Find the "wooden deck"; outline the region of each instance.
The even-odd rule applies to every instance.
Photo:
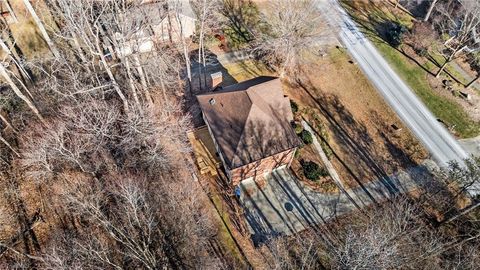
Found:
[[[202,175],[209,174],[213,176],[217,176],[217,168],[220,168],[221,165],[221,161],[217,155],[214,143],[206,126],[202,126],[194,130],[187,132],[187,136],[192,146],[196,161],[199,170]]]

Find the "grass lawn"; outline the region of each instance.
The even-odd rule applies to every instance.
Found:
[[[377,48],[390,64],[397,73],[415,92],[432,112],[437,117],[449,124],[455,126],[454,130],[460,137],[464,138],[475,137],[480,133],[480,123],[474,122],[463,109],[460,105],[439,95],[432,90],[427,80],[427,76],[432,76],[416,64],[409,61],[408,58],[390,46],[384,43],[374,42]]]
[[[353,188],[373,180],[390,175],[401,170],[417,166],[426,156],[426,152],[421,145],[403,124],[366,77],[344,49],[332,47],[324,57],[312,57],[311,63],[304,67],[305,73],[305,87],[290,86],[285,88],[286,94],[300,106],[301,110],[308,109],[311,116],[316,115],[324,128],[326,135],[316,136],[325,139],[325,143],[332,153],[331,161],[346,187]],[[393,123],[402,131],[394,132],[391,127]]]
[[[239,251],[233,237],[227,227],[232,228],[233,226],[231,223],[229,215],[226,211],[223,211],[224,207],[223,206],[222,200],[218,194],[212,194],[211,197],[212,200],[218,210],[222,220],[218,221],[222,224],[219,228],[219,237],[224,246],[228,251],[230,253],[236,258],[238,264],[245,265],[244,260]]]
[[[227,71],[230,76],[237,82],[239,82],[250,79],[260,76],[265,76],[272,75],[272,72],[267,69],[265,65],[257,61],[251,60],[242,61],[225,64],[224,67]],[[225,84],[227,85],[235,83],[234,81],[230,82],[229,83],[227,78]]]
[[[415,63],[391,46],[379,39],[378,34],[375,30],[375,24],[384,21],[395,21],[411,28],[411,21],[406,14],[402,13],[394,14],[389,11],[388,6],[374,5],[369,2],[361,1],[353,3],[348,1],[343,1],[343,5],[347,11],[355,20],[361,24],[363,29],[376,47],[397,73],[410,87],[425,104],[435,116],[454,128],[455,133],[462,138],[467,138],[474,137],[480,134],[480,123],[474,121],[464,110],[461,105],[438,94],[430,87],[427,76],[432,76]],[[434,72],[438,69],[431,63],[427,63],[426,67]],[[447,70],[455,76],[459,75],[453,69],[447,66]],[[434,56],[439,63],[443,63],[443,59]]]

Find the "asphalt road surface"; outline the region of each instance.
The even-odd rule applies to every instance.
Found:
[[[399,77],[391,68],[371,43],[358,28],[352,20],[340,6],[336,0],[322,0],[320,9],[326,16],[327,20],[332,27],[337,27],[339,31],[339,37],[341,41],[366,75],[401,119],[411,130],[431,154],[433,159],[441,166],[446,166],[448,162],[454,160],[462,164],[462,160],[468,157],[467,153],[459,144],[456,140],[426,107],[413,92]]]

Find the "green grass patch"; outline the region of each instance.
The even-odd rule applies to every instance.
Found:
[[[238,82],[254,78],[259,76],[270,75],[273,73],[268,70],[266,66],[260,62],[252,60],[244,60],[241,61],[225,64],[224,67],[227,70],[228,74]],[[232,81],[233,82],[226,82],[225,85],[236,83]]]
[[[375,42],[376,46],[397,73],[415,92],[432,112],[437,117],[454,127],[455,132],[462,138],[467,138],[477,136],[480,132],[480,123],[473,121],[463,109],[460,105],[439,95],[432,90],[428,83],[427,79],[428,73],[416,64],[410,63],[408,59],[398,51],[386,44]]]
[[[221,216],[220,218],[225,222],[225,224],[220,220],[221,225],[219,229],[219,238],[221,242],[228,251],[230,253],[231,253],[240,264],[245,265],[245,262],[238,249],[233,237],[228,230],[226,226],[233,228],[231,223],[230,218],[227,212],[223,211],[222,200],[218,194],[213,194],[212,192],[211,196],[212,200],[219,212]]]

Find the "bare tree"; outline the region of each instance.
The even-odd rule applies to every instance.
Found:
[[[42,35],[43,39],[44,39],[55,58],[59,59],[61,55],[60,54],[55,44],[51,39],[48,34],[41,20],[38,16],[30,2],[30,0],[23,0],[23,2],[28,11],[31,15],[37,27]]]
[[[280,237],[271,239],[267,244],[268,252],[264,252],[267,256],[270,255],[272,269],[321,269],[325,267],[322,262],[323,258],[325,255],[325,250],[324,239],[321,237],[319,232],[314,230],[308,230],[292,237]]]
[[[145,178],[138,174],[134,176],[118,175],[113,178],[93,179],[87,183],[71,183],[70,189],[62,197],[73,215],[83,221],[77,225],[90,229],[90,236],[63,236],[51,247],[44,260],[53,268],[61,267],[69,260],[80,268],[113,268],[117,269],[134,268],[138,269],[181,268],[194,268],[217,269],[220,263],[218,259],[208,253],[208,241],[215,232],[207,212],[201,207],[204,199],[195,185],[187,185],[183,179],[174,180],[164,175],[162,182]]]
[[[268,62],[278,69],[281,77],[292,74],[298,71],[300,64],[304,62],[308,54],[322,46],[322,38],[326,36],[326,31],[318,9],[318,2],[315,0],[304,0],[300,1],[292,0],[269,1],[265,14],[265,19],[268,27],[257,34],[256,47],[258,54],[264,56]]]
[[[27,105],[32,111],[40,120],[40,121],[44,122],[44,119],[35,105],[30,99],[30,98],[25,95],[17,86],[10,75],[5,66],[4,63],[0,63],[0,73],[4,79],[12,89],[16,95],[17,96],[23,101],[27,104]]]
[[[205,39],[209,31],[216,30],[219,24],[219,13],[221,6],[220,1],[215,0],[213,1],[201,0],[197,0],[193,2],[193,6],[197,14],[197,18],[199,19],[198,42],[199,43],[198,56],[198,65],[200,73],[199,79],[200,83],[200,87],[202,87],[202,74],[204,75],[203,79],[204,87],[206,87],[206,76],[205,72],[206,66]]]
[[[331,253],[333,257],[334,264],[337,268],[346,269],[367,269],[414,268],[418,265],[416,259],[436,249],[441,243],[439,236],[435,234],[421,218],[421,210],[406,200],[400,199],[387,204],[370,212],[370,217],[363,217],[356,216],[356,221],[354,221],[338,234],[342,240],[340,245],[332,247]]]
[[[427,22],[429,19],[433,11],[438,0],[432,0],[432,2],[430,4],[426,14],[423,20],[425,22]]]
[[[445,45],[448,52],[445,57],[445,61],[441,66],[436,75],[438,78],[446,66],[446,65],[452,61],[469,46],[477,46],[478,41],[475,40],[474,35],[480,25],[480,1],[461,0],[459,1],[448,1],[438,5],[436,10],[440,14],[436,17],[435,24],[440,28],[442,32],[451,37],[446,41]]]
[[[182,19],[181,14],[182,5],[186,3],[178,0],[174,0],[172,4],[169,5],[170,10],[174,12],[176,24],[178,27],[177,32],[178,30],[177,36],[180,40],[179,44],[180,50],[182,53],[184,58],[186,73],[187,73],[188,87],[191,92],[192,74],[190,56],[190,52],[191,40],[187,38],[184,29],[185,26]]]
[[[4,3],[9,13],[9,14],[12,18],[14,23],[17,23],[18,21],[17,17],[9,2],[9,0],[5,0]]]
[[[55,15],[62,19],[64,25],[57,34],[67,41],[73,41],[74,47],[80,58],[98,60],[102,69],[103,69],[109,80],[109,85],[115,90],[122,102],[124,111],[129,112],[130,110],[129,101],[122,88],[122,84],[119,83],[115,72],[112,67],[112,63],[106,58],[115,55],[116,51],[113,47],[113,42],[116,38],[113,32],[105,32],[104,27],[117,29],[119,25],[111,25],[117,21],[111,17],[115,17],[117,10],[119,4],[114,1],[97,1],[89,2],[77,0],[73,1],[57,0],[55,6],[56,8]],[[84,66],[92,65],[92,70],[98,70],[99,67],[95,65],[97,61],[87,61]],[[89,53],[89,58],[84,54]],[[102,77],[97,74],[97,78]],[[123,16],[119,13],[118,16]],[[102,83],[104,81],[98,80]]]
[[[21,62],[20,58],[19,60],[16,54],[14,54],[7,44],[4,42],[2,38],[0,38],[0,48],[5,52],[7,56],[6,59],[12,61],[20,74],[22,76],[30,81],[32,80],[32,79],[21,63]]]

